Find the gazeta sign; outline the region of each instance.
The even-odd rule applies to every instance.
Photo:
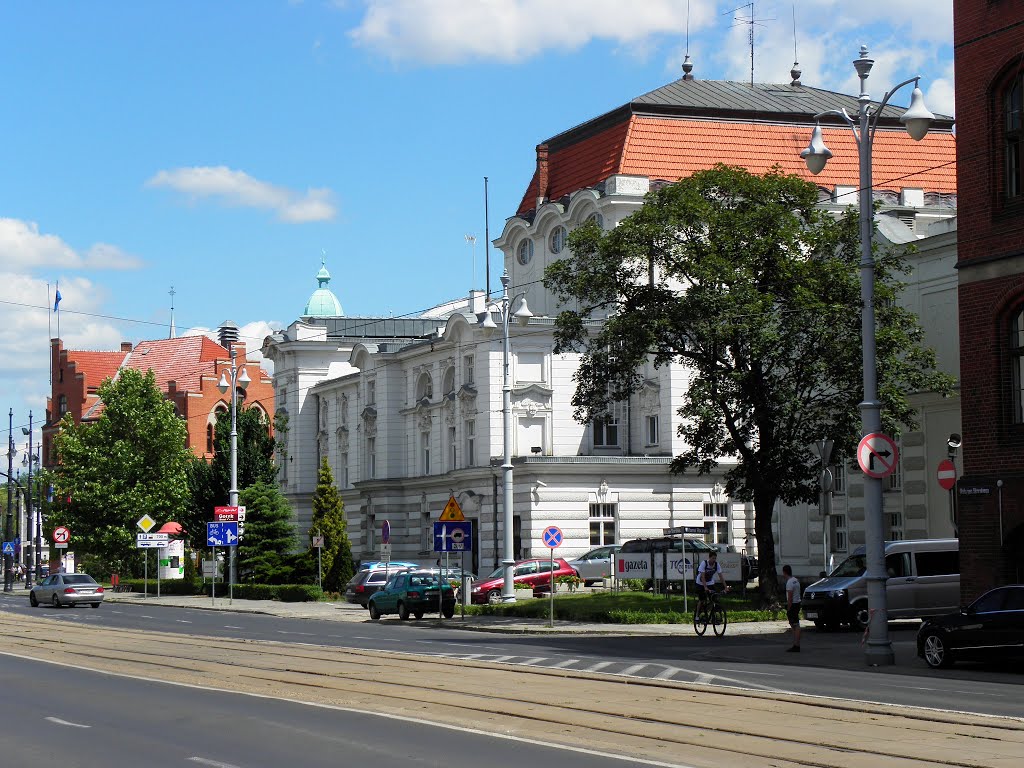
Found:
[[[619,553],[616,556],[616,577],[623,579],[644,579],[653,578],[652,569],[652,553],[625,554]]]

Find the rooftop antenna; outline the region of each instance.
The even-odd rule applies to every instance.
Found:
[[[176,338],[176,331],[174,315],[174,301],[175,291],[173,285],[170,288],[169,292],[171,303],[171,308],[169,338],[173,339]]]
[[[749,2],[721,15],[734,14],[745,9],[749,9],[750,18],[744,17],[734,16],[732,26],[744,25],[748,26],[748,41],[750,49],[750,82],[752,88],[754,85],[754,66],[755,62],[754,35],[754,26],[764,26],[761,22],[769,19],[759,19],[755,18],[754,7],[754,2]]]
[[[476,238],[475,234],[466,233],[464,236],[465,241],[472,247],[472,280],[471,287],[474,291],[476,288],[476,282],[475,268],[476,264],[475,259],[475,254]]]
[[[689,0],[687,0],[686,33],[686,46],[684,60],[682,67],[684,73],[683,80],[689,80],[693,79],[692,73],[693,65],[689,53],[689,27],[690,7]]]

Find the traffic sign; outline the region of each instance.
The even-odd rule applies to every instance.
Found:
[[[663,528],[663,535],[667,536],[674,535],[700,535],[702,536],[706,534],[706,529],[702,526],[675,526],[677,527]]]
[[[137,525],[143,532],[148,533],[158,522],[146,513],[144,516],[137,521]]]
[[[379,559],[384,562],[390,562],[391,558],[391,545],[388,541],[388,543],[381,542],[379,546]]]
[[[543,532],[542,537],[544,545],[552,549],[556,548],[562,544],[563,540],[563,532],[556,526],[548,526]]]
[[[56,544],[67,544],[70,539],[70,530],[64,526],[59,526],[53,530],[53,539]]]
[[[434,522],[434,538],[435,542],[434,551],[441,552],[450,552],[454,551],[463,552],[472,550],[472,523],[467,521],[455,522]]]
[[[464,522],[465,518],[460,506],[454,496],[450,496],[439,518],[440,522]],[[445,550],[436,550],[439,551],[447,551]]]
[[[169,543],[170,535],[167,533],[157,533],[153,534],[141,533],[137,533],[137,541],[149,541],[158,542],[159,546],[165,546]]]
[[[207,522],[207,545],[213,547],[236,546],[238,541],[238,522]]]
[[[2,553],[5,555],[14,555],[15,552],[14,543],[9,541],[5,541],[2,545]]]
[[[386,544],[390,543],[391,527],[389,520],[384,520],[382,524],[381,543]]]
[[[325,537],[322,535],[316,535],[312,537],[312,546],[319,549],[323,548],[325,543]]]
[[[937,469],[937,479],[940,487],[946,490],[952,490],[956,484],[957,478],[955,465],[952,460],[947,459],[940,462]]]
[[[215,506],[213,519],[217,522],[234,522],[239,520],[239,507],[235,506]]]
[[[887,435],[880,433],[869,433],[862,438],[858,446],[857,456],[859,465],[862,471],[870,477],[878,479],[884,478],[890,475],[895,471],[899,458],[899,451],[894,441]]]
[[[136,548],[163,548],[167,546],[167,543],[149,539],[137,539],[136,544]]]

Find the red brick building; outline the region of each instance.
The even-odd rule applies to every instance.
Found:
[[[1024,4],[1010,0],[958,0],[954,5],[954,38],[956,75],[959,226],[958,278],[964,473],[958,488],[962,594],[965,600],[994,585],[1024,580],[1024,111]]]
[[[76,424],[98,419],[104,407],[96,391],[103,381],[115,376],[123,368],[132,368],[144,372],[153,369],[158,385],[187,424],[189,446],[196,455],[209,458],[213,451],[213,429],[217,411],[230,408],[230,393],[222,394],[217,386],[223,371],[230,377],[230,353],[225,347],[204,336],[189,336],[140,342],[133,348],[129,342],[122,343],[119,352],[66,350],[60,338],[51,339],[52,386],[47,403],[47,419],[42,431],[44,467],[52,464],[52,440],[63,414],[71,413]],[[274,413],[272,380],[258,365],[250,363],[246,367],[252,380],[239,402],[260,408],[268,417]],[[237,360],[244,363],[246,355],[245,344],[236,342]]]

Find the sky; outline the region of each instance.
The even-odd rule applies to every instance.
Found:
[[[324,258],[345,315],[409,315],[485,286],[485,176],[492,241],[514,213],[534,171],[536,144],[677,79],[687,50],[697,78],[750,81],[752,32],[756,82],[789,82],[795,46],[805,85],[858,94],[852,61],[865,44],[876,61],[868,89],[878,99],[893,85],[919,73],[930,110],[953,115],[952,0],[767,0],[745,5],[735,0],[385,0],[166,0],[89,3],[18,3],[8,0],[0,3],[3,120],[0,139],[0,405],[13,410],[14,435],[21,446],[21,425],[43,423],[49,386],[48,340],[58,332],[53,293],[60,289],[59,333],[69,349],[117,350],[120,343],[168,337],[172,299],[177,334],[208,332],[231,319],[251,350],[258,350],[265,336],[300,317]],[[492,288],[497,286],[501,256],[492,248]]]

